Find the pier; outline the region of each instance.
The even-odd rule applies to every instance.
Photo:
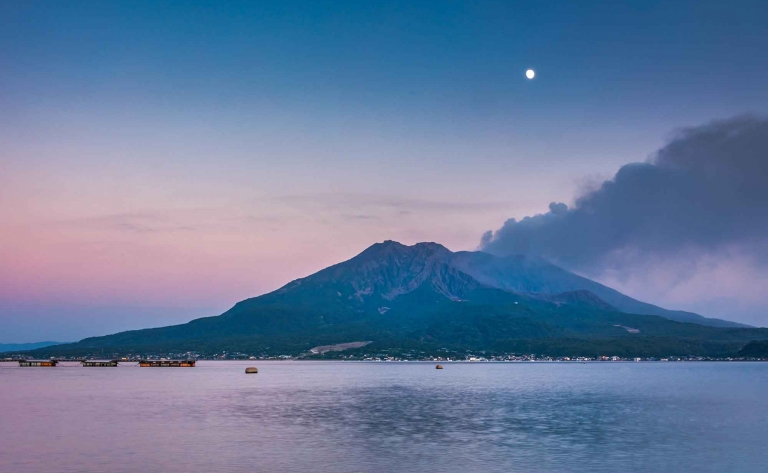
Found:
[[[56,360],[57,359],[43,360],[9,359],[0,359],[0,362],[10,362],[17,363],[21,367],[54,367],[63,362],[75,363],[79,363],[84,367],[117,367],[121,363],[137,363],[141,367],[195,367],[197,360],[125,360],[121,359],[105,360],[90,360],[86,359]]]
[[[59,362],[56,360],[18,360],[19,366],[22,367],[55,367]]]

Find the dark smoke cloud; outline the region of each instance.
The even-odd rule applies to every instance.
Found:
[[[746,115],[680,131],[646,162],[627,164],[620,169],[613,179],[578,197],[572,209],[561,203],[550,203],[549,212],[520,220],[510,219],[497,231],[484,233],[480,247],[485,251],[500,254],[536,254],[574,270],[596,274],[630,254],[634,258],[673,258],[683,254],[715,254],[734,247],[749,255],[761,267],[768,262],[768,173],[768,118]]]

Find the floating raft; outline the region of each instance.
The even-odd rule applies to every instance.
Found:
[[[439,364],[437,366],[436,364],[436,369],[443,369],[443,366]]]
[[[139,367],[194,367],[196,363],[196,360],[139,360]]]
[[[256,367],[248,367],[245,369],[245,373],[248,374],[257,374],[258,372],[258,368]]]
[[[55,360],[19,360],[18,362],[20,367],[55,367],[59,362]]]
[[[118,367],[118,360],[101,361],[95,360],[83,360],[81,362],[82,366],[87,367]]]

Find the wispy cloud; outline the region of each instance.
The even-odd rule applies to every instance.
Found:
[[[387,195],[352,193],[327,193],[323,194],[289,195],[273,199],[296,208],[304,209],[319,208],[342,211],[350,208],[359,209],[363,208],[385,210],[402,214],[427,212],[432,213],[448,213],[452,214],[471,213],[493,209],[503,209],[509,207],[509,203],[500,201],[464,201],[460,200],[450,201],[445,201],[411,198],[404,198]]]
[[[177,222],[173,217],[166,213],[156,212],[138,212],[134,213],[121,213],[73,219],[56,222],[57,225],[100,231],[109,231],[140,234],[170,232],[189,232],[197,230],[195,226]]]

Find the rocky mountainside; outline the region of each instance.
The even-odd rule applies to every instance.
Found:
[[[279,293],[286,294],[296,290],[300,290],[302,285],[332,285],[340,290],[341,296],[352,302],[364,303],[372,300],[381,301],[391,301],[401,296],[412,292],[425,285],[436,293],[452,301],[460,301],[470,292],[479,286],[478,281],[450,264],[452,253],[441,245],[434,243],[422,243],[409,247],[393,241],[386,241],[371,246],[353,259],[330,267],[306,278],[297,280],[280,289]]]
[[[724,320],[704,317],[690,312],[669,310],[634,299],[606,286],[575,274],[541,259],[522,256],[498,257],[484,252],[452,252],[440,244],[429,242],[408,246],[390,240],[373,245],[354,258],[321,271],[309,277],[295,281],[279,291],[286,292],[308,283],[334,283],[345,289],[344,296],[361,301],[380,298],[390,300],[412,291],[426,283],[438,293],[451,300],[462,300],[463,294],[481,285],[519,294],[550,296],[576,291],[582,294],[589,292],[593,301],[627,313],[656,315],[673,320],[717,327],[747,327],[741,324]]]
[[[484,284],[510,291],[540,294],[555,294],[571,291],[588,291],[620,311],[628,313],[655,315],[678,321],[718,327],[748,327],[742,324],[725,320],[704,317],[695,313],[665,309],[651,304],[639,301],[601,284],[568,271],[539,258],[517,255],[505,257],[499,257],[481,252],[458,252],[453,254],[451,264]]]
[[[667,310],[629,298],[609,288],[540,260],[518,257],[501,258],[481,252],[452,252],[438,243],[424,243],[408,246],[392,241],[375,244],[349,260],[294,281],[273,292],[242,301],[220,316],[197,319],[182,325],[120,333],[36,351],[41,355],[68,354],[189,351],[206,352],[222,350],[252,353],[302,354],[314,347],[372,341],[359,350],[406,349],[432,350],[440,348],[507,351],[535,349],[573,353],[610,349],[627,354],[681,353],[734,353],[751,340],[768,339],[768,330],[739,327],[728,322]],[[681,323],[674,318],[697,323]]]

